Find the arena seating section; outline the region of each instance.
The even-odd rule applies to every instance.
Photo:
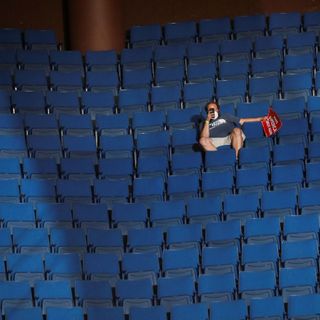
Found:
[[[319,278],[320,140],[320,57],[319,49],[320,12],[300,13],[293,12],[184,22],[131,27],[126,40],[126,48],[117,54],[114,50],[81,52],[61,49],[52,30],[0,29],[0,303],[2,320],[55,320],[59,319],[94,320],[147,320],[292,319],[319,319],[320,309]],[[203,153],[198,144],[199,132],[205,114],[204,105],[213,98],[220,103],[222,111],[242,117],[254,117],[266,115],[270,106],[280,115],[284,125],[275,137],[265,138],[260,123],[246,123],[243,128],[247,138],[237,160],[233,148],[223,147],[216,152]]]

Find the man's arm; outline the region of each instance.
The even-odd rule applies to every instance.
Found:
[[[265,116],[261,117],[251,118],[241,118],[239,122],[240,124],[241,125],[242,125],[247,122],[258,122],[264,120]]]
[[[209,112],[205,121],[202,129],[200,133],[200,138],[209,138],[210,136],[209,127],[209,123],[212,117],[212,116]]]

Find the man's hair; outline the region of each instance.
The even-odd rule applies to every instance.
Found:
[[[205,106],[205,111],[208,112],[208,106],[211,104],[215,104],[217,106],[218,110],[220,110],[220,106],[216,101],[212,100],[208,102]]]

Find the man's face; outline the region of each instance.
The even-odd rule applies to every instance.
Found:
[[[215,103],[212,103],[208,105],[208,113],[214,112],[215,111],[219,112],[219,108],[218,107]]]

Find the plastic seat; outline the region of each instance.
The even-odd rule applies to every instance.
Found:
[[[53,70],[64,71],[79,71],[83,72],[83,66],[82,55],[80,51],[76,50],[63,50],[61,51],[50,51],[50,59]]]
[[[156,285],[159,276],[160,270],[160,266],[158,257],[155,252],[142,252],[140,253],[124,253],[122,261],[122,273],[125,278],[130,280],[139,279],[150,279],[153,285]]]
[[[195,21],[184,21],[186,22],[182,22],[168,23],[164,25],[164,39],[167,44],[169,44],[195,42],[195,41],[197,37],[197,26]]]
[[[311,162],[318,162],[319,158],[319,142],[315,141],[311,142],[310,141],[308,148],[308,160]],[[311,164],[309,165],[307,162],[307,166],[314,166]]]
[[[271,13],[269,16],[269,30],[272,35],[279,34],[285,36],[292,33],[296,33],[300,31],[301,25],[301,14],[297,12],[284,12],[282,13]]]
[[[90,227],[95,228],[109,229],[109,220],[108,209],[107,205],[99,203],[88,204],[76,203],[72,207],[73,213],[73,220],[76,225],[81,228],[86,229]]]
[[[35,221],[35,213],[32,204],[22,203],[5,203],[5,199],[4,196],[1,205],[0,203],[1,222],[2,226],[10,228],[15,227],[21,227],[32,228],[36,226]],[[10,186],[8,182],[6,182],[7,184],[6,188],[10,189]]]
[[[77,279],[82,279],[82,272],[80,260],[79,256],[75,253],[61,254],[49,253],[51,254],[46,254],[44,258],[45,262],[45,270],[48,279],[53,280],[68,280],[73,281]],[[51,233],[53,234],[54,229]]]
[[[133,190],[132,195],[135,202],[148,201],[160,201],[164,200],[165,194],[165,189],[164,182],[162,178],[162,177],[157,176],[151,177],[153,176],[149,177],[145,177],[135,178],[133,181]]]
[[[13,179],[7,178],[8,179],[4,179],[0,180],[0,187],[1,191],[0,192],[0,196],[1,202],[6,203],[19,203],[21,200],[21,196],[19,186],[20,182],[18,178]]]
[[[247,59],[238,59],[233,61],[234,60],[228,61],[229,60],[224,61],[224,60],[220,62],[219,67],[219,79],[225,80],[240,79],[247,79],[249,71],[249,65]]]
[[[188,108],[196,106],[203,105],[208,102],[211,101],[214,94],[214,90],[213,83],[209,81],[205,81],[207,82],[195,83],[186,83],[184,86],[184,104],[186,108]]]
[[[14,74],[14,83],[15,87],[17,90],[34,91],[40,91],[44,92],[49,89],[47,75],[45,71],[43,70],[27,70],[23,69],[25,70],[16,70]]]
[[[0,87],[0,113],[3,114],[10,114],[11,112],[11,96],[10,92],[1,89],[1,84]]]
[[[301,164],[288,164],[286,165],[278,165],[272,166],[271,175],[271,183],[273,190],[277,190],[290,189],[295,188],[298,192],[298,190],[305,185],[304,173]]]
[[[273,147],[273,155],[272,164],[275,165],[281,164],[296,163],[303,165],[305,158],[305,149],[303,143],[289,143],[291,144],[275,145]]]
[[[235,171],[235,168],[236,158],[234,149],[224,148],[217,148],[219,149],[215,152],[209,152],[205,154],[205,158],[204,165],[206,172],[215,172],[227,170],[233,173],[234,175]]]
[[[152,71],[150,67],[146,67],[148,68],[131,69],[127,68],[122,71],[122,83],[121,87],[124,89],[130,89],[145,88],[149,89],[153,81]]]
[[[195,294],[195,288],[194,281],[192,276],[182,276],[180,277],[176,277],[172,278],[168,277],[159,278],[158,283],[158,297],[160,304],[165,307],[167,311],[170,311],[174,306],[184,304],[189,304],[193,303]]]
[[[35,282],[34,287],[35,305],[42,308],[42,312],[44,315],[49,307],[73,307],[73,300],[71,286],[70,281],[66,280],[53,280],[49,281],[45,280],[39,280]]]
[[[52,90],[59,91],[69,91],[73,92],[75,91],[80,92],[82,91],[84,87],[82,75],[82,71],[81,71],[75,70],[77,71],[51,71],[49,76],[50,80],[50,86]]]
[[[256,57],[252,59],[251,65],[251,69],[252,77],[255,78],[261,78],[278,77],[280,80],[280,73],[282,69],[282,59],[279,54],[274,56],[267,57],[261,56],[263,57]],[[265,37],[268,38],[270,37]]]
[[[199,134],[197,129],[195,128],[189,128],[191,129],[179,130],[175,130],[171,135],[171,144],[172,152],[175,154],[181,153],[185,154],[189,152],[196,151],[198,147],[198,136]]]
[[[168,110],[166,118],[166,123],[168,128],[170,132],[174,132],[176,130],[182,130],[190,128],[197,128],[201,119],[201,109],[198,107],[190,107],[190,108],[179,110]]]
[[[152,110],[159,110],[176,109],[180,109],[181,103],[181,89],[179,86],[175,85],[172,85],[168,86],[155,86],[151,88],[151,100]]]
[[[40,255],[28,254],[24,254],[18,253],[20,254],[10,254],[6,256],[7,262],[8,278],[13,281],[28,281],[32,286],[35,280],[45,280],[45,276],[42,258]]]
[[[257,217],[258,213],[260,209],[259,200],[259,194],[255,191],[256,192],[233,195],[235,194],[227,194],[224,198],[224,215],[227,220],[232,219],[240,219],[244,222],[247,217]]]
[[[315,289],[317,284],[316,273],[316,267],[305,267],[303,268],[281,268],[279,271],[279,288],[282,292],[282,295],[285,302],[287,302],[289,297],[295,295],[299,295],[312,294],[316,292]]]
[[[122,256],[124,250],[123,245],[123,241],[122,234],[120,229],[115,229],[105,230],[93,228],[88,228],[87,233],[87,244],[90,252],[99,253],[116,253],[120,260]]]
[[[200,175],[203,166],[202,163],[202,156],[200,152],[196,152],[192,153],[191,152],[189,153],[176,153],[172,154],[171,167],[171,172],[173,175],[188,174],[194,173]]]
[[[239,271],[239,291],[241,298],[245,301],[250,301],[253,299],[269,297],[275,296],[277,291],[276,276],[275,272],[272,270],[268,270],[264,271]]]
[[[94,186],[94,199],[99,202],[107,205],[111,208],[114,204],[118,202],[123,203],[127,203],[131,197],[131,193],[129,193],[129,183],[125,180],[113,180],[115,181],[105,179],[101,180],[96,179],[93,184]]]
[[[266,18],[263,14],[258,14],[256,15],[240,16],[236,16],[234,19],[234,32],[235,34],[237,39],[239,39],[245,37],[249,37],[253,39],[254,39],[259,36],[263,36],[265,34],[266,30]]]
[[[273,34],[267,37],[263,36],[255,38],[255,56],[261,58],[273,57],[278,56],[279,58],[283,58],[282,57],[284,46],[284,42],[283,35],[279,34]]]
[[[123,306],[124,313],[128,314],[131,307],[135,306],[146,307],[152,307],[154,298],[153,295],[152,284],[149,279],[129,280],[121,280],[123,279],[117,281],[115,289],[115,293],[117,301],[119,305]]]
[[[0,299],[2,310],[2,314],[5,314],[7,309],[11,308],[24,307],[31,308],[33,305],[31,287],[29,283],[25,281],[21,281],[17,282],[13,281],[1,281],[0,290]]]
[[[178,43],[176,44],[169,44],[165,46],[157,46],[154,50],[154,61],[157,67],[164,66],[168,66],[166,67],[184,64],[184,60],[186,55],[186,46],[187,45]]]
[[[86,89],[95,94],[96,93],[109,93],[113,95],[113,96],[117,96],[119,91],[120,83],[118,74],[116,69],[111,69],[113,70],[101,71],[88,71],[86,74],[86,78],[85,85]]]
[[[241,299],[238,300],[221,302],[215,302],[210,305],[210,310],[212,311],[210,315],[210,320],[216,319],[217,320],[245,320],[247,316],[247,307],[245,301]]]
[[[235,277],[233,273],[226,273],[224,274],[201,274],[198,279],[198,295],[201,302],[204,303],[204,302],[209,303],[215,301],[228,301],[233,300],[236,292],[236,282]]]
[[[67,157],[82,158],[90,158],[94,159],[97,155],[97,150],[96,143],[95,139],[93,135],[83,136],[79,136],[65,135],[63,138],[63,150],[65,154]]]
[[[223,104],[232,103],[234,104],[240,102],[244,102],[247,90],[247,86],[246,79],[232,79],[230,80],[217,80],[216,85],[216,94],[219,104]]]
[[[304,97],[300,96],[301,97],[294,97],[290,99],[276,100],[273,101],[272,106],[275,112],[283,119],[292,119],[303,118],[306,106],[306,103]]]
[[[319,100],[320,98],[317,96],[309,96],[308,99],[306,109],[307,107],[307,113],[309,117],[310,121],[312,121],[313,117],[316,116],[316,117],[319,116],[320,112],[319,104]]]
[[[262,193],[261,202],[261,209],[264,217],[269,216],[273,216],[275,215],[284,218],[284,216],[296,213],[297,202],[295,189],[284,189],[286,190],[265,191]]]
[[[128,247],[129,252],[139,253],[150,252],[156,253],[159,258],[162,253],[162,247],[164,242],[162,229],[159,227],[152,227],[154,228],[138,229],[129,229],[128,232],[127,249]]]
[[[153,48],[151,47],[138,47],[136,48],[125,48],[121,51],[121,55],[120,60],[122,68],[131,68],[129,69],[136,68],[142,68],[149,67],[151,63],[153,56]]]
[[[0,77],[0,88],[1,90],[5,90],[9,91],[14,89],[14,83],[12,73],[10,70],[3,69],[5,70],[1,70]]]
[[[224,60],[231,60],[246,59],[249,61],[251,56],[252,46],[252,41],[248,38],[241,38],[243,39],[233,40],[222,40],[220,46],[221,59]]]
[[[113,302],[112,289],[110,285],[107,281],[83,280],[75,280],[75,297],[77,302],[81,307],[86,309],[90,306],[94,306],[99,307],[99,306],[108,307],[113,307]]]
[[[72,319],[77,320],[82,320],[84,315],[83,312],[82,308],[76,306],[76,307],[69,308],[71,307],[48,307],[46,311],[47,319],[50,320],[56,320],[60,319],[65,316],[68,317],[72,317]]]
[[[85,280],[90,280],[94,282],[99,281],[103,282],[106,281],[109,283],[110,287],[114,287],[116,282],[120,277],[120,269],[119,262],[117,254],[113,253],[85,253],[83,256],[83,274]]]
[[[12,241],[11,232],[9,228],[1,228],[0,233],[0,252],[2,255],[9,254],[13,252],[13,245]],[[0,277],[4,279],[1,280],[6,280],[5,267],[3,263],[2,276]]]
[[[293,296],[289,296],[288,299],[288,318],[293,320],[294,319],[302,319],[305,317],[313,317],[317,318],[319,313],[319,301],[320,297],[318,293],[313,293],[315,294],[310,294]]]
[[[16,68],[18,63],[17,58],[16,49],[12,48],[2,48],[0,52],[0,66],[1,74],[3,70],[4,71],[2,75],[3,77],[1,81],[2,82],[0,86],[3,89],[8,88],[12,89],[13,88],[12,83],[13,85],[12,80],[13,80],[11,76],[14,71]]]
[[[213,222],[219,220],[220,220],[220,216],[222,211],[222,200],[218,195],[217,197],[195,198],[188,199],[186,203],[187,218],[190,223],[201,223],[203,228],[205,227],[207,223]]]
[[[292,74],[307,74],[309,73],[312,77],[313,73],[313,70],[315,66],[314,59],[314,53],[312,52],[308,52],[306,53],[288,54],[284,56],[284,66],[283,70],[287,75]]]
[[[79,115],[61,114],[59,118],[59,126],[61,131],[63,135],[84,136],[88,136],[93,135],[93,127],[90,115]]]
[[[96,176],[94,164],[94,159],[90,158],[62,158],[60,164],[60,169],[61,177],[64,179],[76,179],[74,180],[81,179],[88,179],[92,181],[95,177]]]
[[[216,63],[217,57],[218,52],[219,54],[219,43],[215,42],[203,42],[199,43],[192,43],[188,44],[187,49],[187,58],[190,66],[192,64],[209,63],[211,62]],[[216,31],[218,30],[213,30]]]
[[[14,252],[21,253],[36,253],[41,254],[45,253],[50,252],[50,247],[48,233],[47,229],[35,228],[23,228],[19,227],[12,230],[13,240]]]
[[[87,202],[92,202],[92,195],[90,182],[87,180],[66,180],[58,179],[56,184],[57,190],[57,197],[63,202],[71,202],[76,201]]]
[[[134,307],[130,308],[129,317],[133,320],[138,320],[138,319],[142,320],[146,320],[151,318],[157,320],[165,320],[166,318],[166,311],[164,307],[162,306],[153,306],[144,308]]]
[[[25,202],[37,203],[38,202],[55,202],[56,200],[56,189],[55,191],[56,184],[54,180],[38,179],[21,179],[21,196]]]
[[[318,191],[319,193],[319,187],[310,187],[308,188],[302,188],[300,191],[298,199],[299,208],[300,208],[302,214],[309,213],[316,213],[318,209],[320,204],[318,199],[316,195]]]
[[[163,181],[166,181],[169,169],[169,164],[167,156],[163,155],[151,155],[149,156],[143,156],[138,158],[137,163],[137,176],[139,177],[156,176],[161,176],[163,179]]]
[[[249,95],[252,102],[267,101],[271,104],[273,100],[278,98],[280,90],[279,79],[277,76],[270,76],[266,77],[254,77],[249,79]]]
[[[57,135],[59,134],[59,130],[58,123],[56,117],[52,114],[25,114],[24,121],[24,123],[28,136],[29,134],[34,135]]]
[[[178,175],[180,174],[168,175],[167,190],[168,197],[170,200],[179,199],[194,198],[198,197],[199,193],[199,175],[194,173],[190,173],[192,174],[186,174]]]
[[[156,68],[154,72],[155,73],[154,80],[155,85],[160,86],[179,86],[181,89],[182,87],[186,77],[185,72],[185,66],[182,64],[176,64],[178,65],[170,66],[156,66]]]
[[[88,307],[87,311],[88,317],[89,320],[103,320],[107,313],[110,320],[123,320],[125,319],[124,314],[123,307]]]
[[[137,25],[130,28],[130,42],[133,48],[142,47],[146,47],[154,45],[158,45],[161,43],[162,39],[162,29],[160,24],[150,24],[142,26]]]
[[[279,254],[279,250],[277,242],[267,242],[265,243],[248,243],[243,245],[242,249],[242,253],[241,262],[243,267],[245,271],[259,271],[272,270],[276,275],[278,274]]]
[[[101,150],[101,152],[104,158],[132,158],[133,156],[133,138],[131,135],[127,134],[128,135],[114,136],[102,136],[100,137],[99,146]]]
[[[251,218],[247,219],[244,228],[244,240],[249,244],[259,244],[268,243],[272,242],[280,245],[280,218],[276,216],[267,216],[262,219],[258,218]]]
[[[163,228],[163,233],[171,225],[181,224],[184,221],[186,212],[185,211],[185,204],[183,200],[171,200],[173,201],[161,202],[154,202],[150,204],[150,221],[152,227],[159,227]]]
[[[50,29],[25,29],[24,32],[24,38],[25,44],[29,50],[36,50],[40,49],[49,50],[56,50],[58,46],[55,31]]]
[[[21,115],[17,114],[4,114],[0,115],[0,122],[1,134],[4,135],[24,135],[24,129],[23,118]]]
[[[87,71],[102,71],[115,70],[117,66],[118,60],[117,54],[115,50],[111,49],[112,50],[98,50],[100,51],[92,50],[87,50],[85,53],[85,64]]]
[[[303,240],[289,241],[282,241],[281,248],[282,246],[281,253],[281,262],[284,267],[287,268],[317,267],[318,259],[318,239],[301,239]]]
[[[227,17],[222,17],[224,18],[208,19],[201,19],[199,22],[199,36],[202,42],[204,42],[229,39],[232,31],[231,22],[229,18]]]
[[[112,158],[108,159],[99,159],[98,162],[98,176],[100,179],[104,179],[112,181],[121,180],[125,180],[130,186],[132,183],[132,176],[134,172],[133,163],[132,159],[128,158]]]
[[[307,140],[309,132],[309,129],[307,119],[303,118],[301,119],[300,119],[283,120],[282,124],[282,128],[277,133],[277,139],[279,144],[293,143],[302,142],[306,147],[307,143]]]
[[[0,158],[0,175],[1,179],[5,179],[10,178],[18,179],[22,177],[21,176],[20,162],[18,158]]]
[[[45,97],[43,93],[44,92],[36,91],[16,91],[12,93],[12,105],[15,111],[23,114],[26,113],[31,113],[42,114],[46,113]]]
[[[84,230],[80,229],[68,228],[56,227],[50,228],[50,241],[52,249],[52,252],[59,253],[83,253],[87,252],[87,245]]]
[[[231,273],[230,274],[236,275],[239,263],[239,254],[237,245],[229,245],[225,246],[218,247],[220,246],[210,247],[204,247],[202,251],[202,268],[205,274],[214,274],[218,275]]]
[[[80,104],[79,100],[78,93],[70,91],[48,91],[46,94],[46,99],[48,107],[51,113],[53,113],[58,116],[62,113],[76,114],[80,114]]]
[[[38,226],[42,228],[46,228],[50,229],[54,227],[58,227],[72,228],[73,224],[71,208],[69,204],[64,203],[42,202],[38,202],[36,205],[36,217]]]
[[[244,168],[265,167],[269,173],[269,168],[271,159],[271,155],[269,147],[265,145],[263,146],[264,145],[260,146],[257,146],[247,147],[240,149],[239,156],[239,168]]]
[[[318,117],[313,117],[311,121],[311,132],[312,141],[319,142],[320,132],[320,121]]]
[[[250,302],[250,317],[255,320],[260,318],[261,317],[275,317],[275,319],[281,319],[283,318],[285,313],[283,300],[281,296],[275,296],[271,297],[268,297],[260,299],[252,299]],[[270,305],[272,305],[272,308],[270,308]]]
[[[223,196],[223,195],[232,193],[234,186],[234,178],[233,174],[234,173],[229,170],[220,170],[222,171],[212,172],[204,172],[202,175],[202,192],[205,197],[219,195]]]
[[[0,35],[0,41],[1,47],[5,49],[8,48],[17,49],[21,49],[22,47],[22,30],[21,30],[17,28],[1,28]]]
[[[155,131],[157,132],[141,133],[137,134],[136,143],[137,152],[139,157],[143,156],[152,155],[161,155],[169,157],[170,135],[168,131]]]
[[[231,245],[235,245],[239,248],[240,244],[241,232],[241,224],[239,219],[233,219],[235,220],[224,221],[207,224],[205,231],[205,242],[207,246],[212,247],[223,247]]]
[[[112,92],[96,92],[84,91],[81,95],[81,101],[82,109],[83,109],[85,113],[89,113],[90,114],[92,119],[94,120],[97,114],[110,115],[114,113],[115,105],[114,97]]]
[[[126,234],[128,229],[133,228],[142,228],[146,227],[148,215],[147,214],[147,207],[142,203],[116,203],[112,205],[111,224],[113,228],[119,228],[123,234]]]
[[[285,74],[283,77],[282,83],[282,87],[283,95],[285,99],[292,99],[298,97],[303,97],[306,102],[308,98],[308,96],[312,95],[312,91],[313,81],[312,74],[310,74],[308,70],[307,72],[295,74]]]
[[[108,135],[109,136],[125,135],[129,133],[130,133],[130,129],[129,118],[127,114],[103,115],[98,114],[96,117],[95,122],[95,129],[98,136]]]
[[[211,62],[195,63],[193,64],[189,63],[188,68],[187,79],[188,77],[188,82],[195,83],[210,82],[214,83],[217,76],[217,68],[216,63],[217,62],[213,61]]]
[[[162,271],[165,277],[175,277],[188,276],[192,276],[195,281],[198,276],[199,268],[199,253],[198,248],[190,247],[192,248],[185,248],[165,249],[163,250],[162,263]]]
[[[37,307],[27,307],[29,308],[21,307],[22,308],[16,307],[18,308],[7,308],[5,311],[5,315],[6,319],[11,320],[17,320],[21,319],[30,320],[39,320],[43,319],[42,314],[41,308]]]

